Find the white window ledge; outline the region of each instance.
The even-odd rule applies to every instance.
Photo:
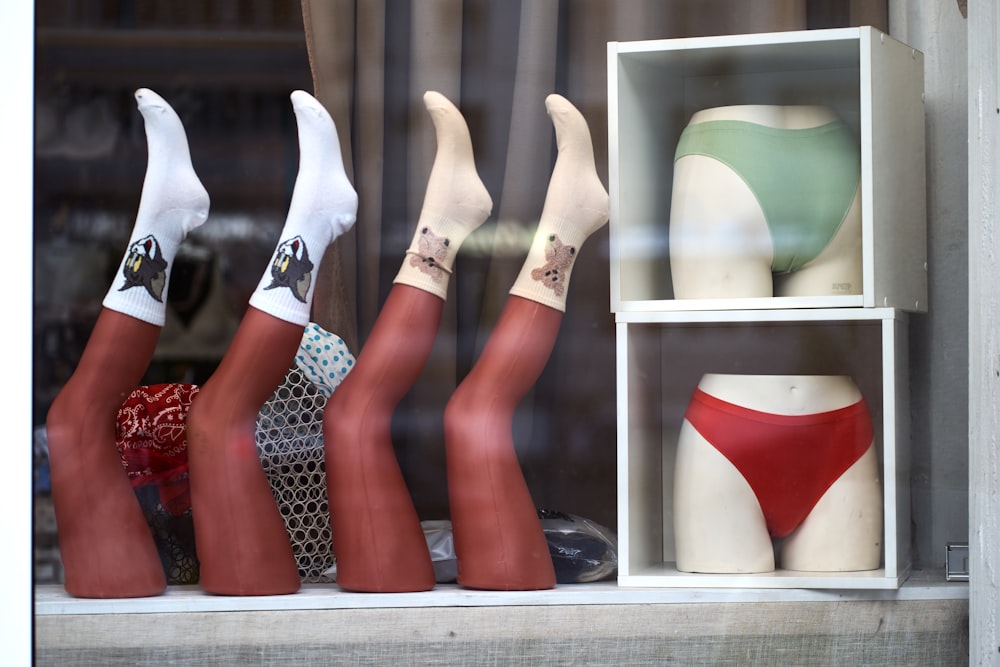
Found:
[[[417,593],[350,593],[342,591],[332,584],[305,585],[298,593],[292,595],[231,597],[206,594],[196,586],[173,586],[160,596],[128,599],[86,599],[70,597],[61,586],[39,586],[35,588],[35,615],[75,615],[151,613],[230,612],[288,610],[520,606],[719,603],[750,602],[840,602],[856,600],[948,600],[969,598],[968,582],[947,582],[940,573],[915,572],[899,589],[884,590],[782,589],[757,589],[625,588],[611,582],[559,586],[553,590],[505,592],[468,590],[455,585],[439,585],[432,591]]]

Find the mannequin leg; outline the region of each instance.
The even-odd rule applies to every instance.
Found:
[[[733,297],[769,297],[774,294],[771,267],[773,252],[771,237],[758,202],[744,182],[728,167],[714,159],[698,155],[689,155],[678,160],[674,167],[672,204],[668,229],[670,252],[670,265],[675,299],[690,299]]]
[[[492,203],[475,170],[470,134],[459,110],[441,95],[428,91],[423,100],[436,128],[437,151],[417,228],[394,285],[353,368],[328,401],[324,415],[327,478],[338,586],[347,590],[367,592],[401,592],[430,590],[436,582],[424,534],[392,447],[390,428],[393,410],[418,377],[430,353],[439,325],[455,255],[464,238],[487,219]]]
[[[881,558],[883,527],[882,496],[877,458],[874,445],[830,487],[805,520],[781,545],[780,562],[784,569],[808,571],[858,571],[878,569]]]
[[[773,538],[783,540],[780,562],[784,569],[840,571],[877,568],[881,543],[881,498],[870,416],[859,389],[848,376],[706,374],[700,381],[680,430],[674,478],[674,522],[678,570],[682,571],[728,573],[771,571],[774,567]]]
[[[257,412],[290,368],[302,334],[302,327],[249,307],[219,367],[201,388],[188,413],[188,431],[190,479],[197,552],[200,564],[200,587],[211,593],[231,595],[263,595],[297,592],[300,582],[289,539],[258,457],[255,438]]]
[[[862,218],[859,186],[859,191],[855,196],[848,212],[841,226],[827,247],[813,260],[795,272],[774,276],[774,296],[800,296],[861,294],[863,285],[862,250]]]
[[[153,91],[141,89],[134,94],[144,122],[148,148],[148,162],[136,221],[126,252],[78,366],[52,404],[46,422],[54,503],[67,592],[78,597],[118,598],[156,595],[166,587],[165,576],[149,529],[116,450],[116,414],[125,397],[138,385],[150,362],[164,321],[170,270],[178,247],[189,230],[206,221],[210,200],[191,166],[187,140],[181,121],[171,107]]]
[[[166,581],[153,539],[115,447],[115,417],[120,404],[139,383],[152,356],[159,333],[159,327],[105,308],[100,315],[78,366],[51,406],[46,420],[53,494],[67,593],[79,597],[118,598],[157,595],[165,589]]]
[[[193,403],[187,417],[191,493],[201,587],[211,593],[231,595],[266,595],[294,593],[300,585],[297,567],[286,530],[260,462],[255,439],[257,413],[291,367],[309,317],[315,284],[313,258],[321,258],[328,245],[354,223],[358,199],[345,174],[337,134],[332,119],[319,102],[301,90],[291,94],[298,127],[300,156],[299,169],[286,221],[271,263],[251,297],[249,307],[226,354]]]
[[[453,395],[447,407],[445,417],[449,496],[459,568],[459,583],[466,587],[497,590],[530,590],[550,588],[556,584],[552,561],[535,507],[517,459],[511,430],[515,407],[534,384],[548,362],[562,319],[562,312],[531,300],[510,296],[478,362]]]
[[[706,573],[753,573],[772,572],[775,567],[774,549],[761,508],[754,492],[740,472],[685,419],[680,432],[675,465],[673,503],[676,562],[678,571]]]
[[[444,414],[450,508],[459,565],[458,582],[466,587],[498,590],[524,590],[552,588],[556,583],[553,565],[537,513],[519,465],[512,437],[512,422],[516,406],[536,381],[548,361],[562,320],[573,263],[584,240],[608,220],[608,196],[596,173],[589,130],[583,116],[566,99],[552,94],[545,103],[555,128],[559,153],[536,234],[525,263],[479,360],[453,395]]]
[[[346,590],[366,592],[403,592],[428,590],[434,587],[435,578],[421,525],[396,459],[391,440],[391,419],[394,408],[417,379],[429,355],[437,332],[444,302],[433,294],[399,283],[394,286],[354,367],[328,401],[324,414],[327,484],[337,568],[337,584]]]

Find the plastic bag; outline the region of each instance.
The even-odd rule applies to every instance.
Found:
[[[561,584],[594,582],[613,576],[617,571],[617,538],[612,531],[588,519],[571,514],[541,509],[538,513],[553,562],[557,583]],[[421,522],[424,531],[438,583],[451,583],[457,580],[457,557],[455,550],[451,522],[446,520]]]
[[[583,583],[599,581],[612,576],[617,572],[617,539],[615,534],[607,528],[588,519],[571,514],[540,509],[539,515],[553,561],[557,583]]]

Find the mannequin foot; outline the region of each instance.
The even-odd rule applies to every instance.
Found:
[[[407,257],[393,282],[409,285],[436,295],[443,300],[447,298],[450,277],[457,253],[464,240],[486,220],[492,208],[492,201],[476,170],[470,134],[464,119],[459,110],[440,93],[429,91],[424,96],[424,102],[435,128],[437,148],[415,234],[407,250]]]
[[[524,265],[511,290],[511,294],[535,301],[560,311],[565,311],[570,276],[581,246],[589,236],[607,222],[609,214],[609,198],[596,171],[591,137],[586,121],[577,109],[560,95],[550,95],[545,102],[556,132],[558,155],[549,184],[541,217]]]
[[[427,91],[424,96],[424,103],[435,127],[437,150],[424,201],[424,211],[468,224],[470,232],[488,217],[492,208],[492,201],[476,170],[470,134],[462,114],[446,97],[434,91]]]
[[[546,98],[546,108],[555,129],[558,151],[558,156],[549,185],[543,211],[543,217],[551,216],[569,220],[586,236],[605,224],[609,215],[609,197],[601,182],[596,170],[591,135],[586,121],[577,109],[566,99],[553,93]]]
[[[159,95],[148,89],[139,89],[134,95],[143,118],[148,150],[147,164],[138,211],[126,251],[114,281],[103,302],[104,307],[123,313],[157,326],[164,326],[169,278],[173,262],[179,247],[189,231],[205,222],[209,211],[209,197],[193,168],[184,128],[177,114]]]
[[[349,230],[355,221],[358,204],[358,197],[346,174],[337,130],[329,114],[319,101],[304,91],[297,90],[290,95],[297,122],[300,156],[300,164],[288,218],[310,218],[314,214],[326,220],[331,227],[329,243]]]
[[[137,220],[161,218],[167,217],[175,221],[178,227],[174,235],[178,243],[189,232],[206,221],[210,204],[208,195],[192,165],[185,131],[179,117],[165,100],[152,90],[141,88],[135,92],[137,107],[144,119],[148,150],[147,168]]]

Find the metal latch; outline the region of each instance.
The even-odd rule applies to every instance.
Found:
[[[946,581],[969,581],[969,546],[967,542],[961,543],[948,543],[946,546]]]

